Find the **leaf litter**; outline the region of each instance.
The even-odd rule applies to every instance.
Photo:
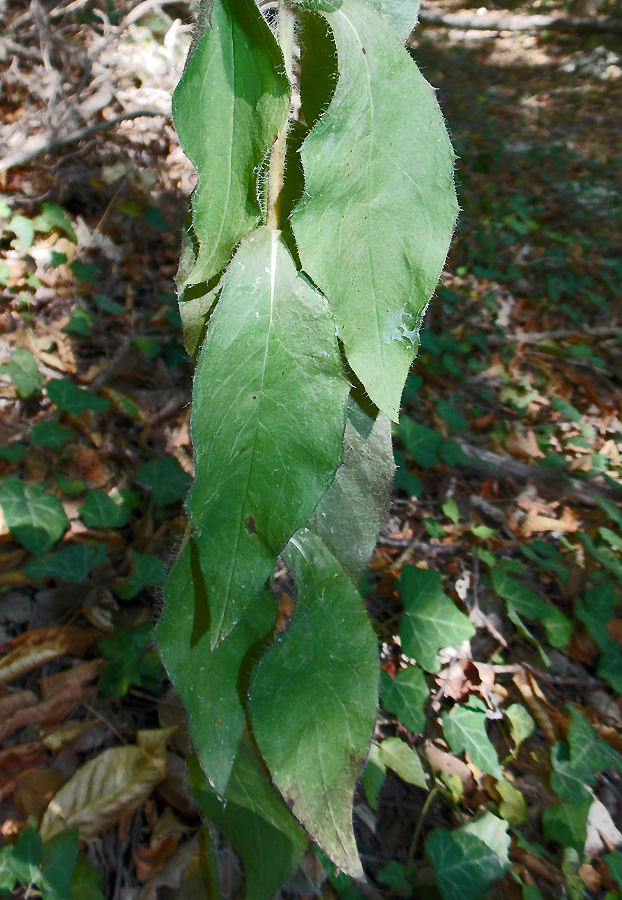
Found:
[[[620,283],[612,186],[621,173],[617,135],[611,114],[622,90],[614,65],[596,70],[576,60],[590,57],[577,38],[419,31],[412,51],[438,88],[460,161],[462,224],[422,335],[422,350],[410,376],[394,445],[399,455],[393,506],[371,561],[363,589],[381,641],[383,709],[379,712],[372,759],[357,790],[356,834],[368,877],[384,897],[416,895],[435,886],[445,900],[501,890],[503,897],[603,896],[622,890],[620,781],[622,652],[620,648],[622,421],[618,364]],[[158,727],[165,684],[147,640],[155,593],[186,522],[180,508],[192,467],[187,411],[190,365],[181,345],[173,284],[184,197],[190,191],[191,169],[166,118],[140,118],[25,163],[4,174],[0,199],[0,657],[2,851],[23,885],[33,872],[53,884],[90,880],[93,896],[155,896],[157,882],[181,893],[200,868],[197,814],[185,786],[183,720],[175,730]],[[74,102],[83,121],[100,120],[112,96],[133,107],[165,108],[188,37],[182,22],[156,10],[152,18],[136,17],[122,3],[111,20],[108,39],[96,21],[65,12],[66,46],[60,45],[53,17],[42,45],[51,51],[51,69],[39,59],[41,25],[11,10],[5,15],[10,40],[19,26],[18,76],[4,100],[4,156],[40,126],[40,98],[58,112]],[[309,852],[293,891],[302,896],[352,896],[357,888]],[[79,856],[55,883],[44,849],[75,825],[85,837],[101,830],[100,844],[82,844]],[[66,47],[80,47],[86,56],[97,52],[96,79]],[[443,613],[442,623],[425,614],[425,584]],[[217,857],[231,867],[227,843],[212,832]],[[60,95],[47,91],[54,73],[65,72]],[[14,498],[18,489],[27,502],[16,518]],[[120,780],[113,791],[107,776],[114,769]],[[36,819],[46,844],[28,827]],[[131,647],[132,665],[118,667]]]

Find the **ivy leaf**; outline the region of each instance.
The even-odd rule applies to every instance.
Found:
[[[473,763],[483,771],[499,779],[503,778],[495,749],[487,735],[485,726],[486,718],[485,706],[480,701],[472,700],[465,706],[455,706],[451,712],[442,714],[443,729],[447,740],[453,752],[467,751]]]
[[[76,829],[58,834],[43,844],[41,855],[41,873],[37,880],[38,885],[45,900],[66,900],[70,896],[70,885],[77,861],[79,850],[78,833]]]
[[[44,202],[40,213],[34,221],[34,227],[37,232],[48,234],[55,228],[65,234],[72,241],[77,243],[78,239],[74,229],[64,209],[59,205],[49,202]]]
[[[59,500],[38,485],[26,484],[15,478],[6,478],[0,486],[0,504],[7,529],[23,546],[36,556],[40,556],[62,536],[70,524]]]
[[[163,662],[187,712],[190,730],[202,769],[218,797],[224,797],[245,722],[245,704],[251,664],[255,659],[263,640],[274,626],[276,619],[276,600],[270,591],[262,591],[229,635],[214,651],[210,651],[209,632],[209,604],[198,559],[196,544],[192,540],[186,545],[170,573],[164,588],[165,606],[156,630],[156,638]]]
[[[595,774],[609,768],[615,768],[622,773],[622,756],[600,737],[587,718],[577,709],[569,706],[571,721],[567,734],[567,740],[570,751],[570,762],[574,771],[588,783],[595,783]]]
[[[198,184],[192,197],[192,221],[197,250],[194,265],[184,279],[186,285],[209,281],[227,264],[236,245],[260,220],[260,210],[256,189],[256,174],[287,115],[289,107],[289,84],[282,71],[283,59],[270,29],[252,0],[216,1],[211,4],[210,20],[198,44],[190,55],[181,79],[173,95],[173,118],[183,149],[197,170]]]
[[[516,755],[523,741],[530,737],[533,733],[535,729],[535,724],[533,719],[529,713],[522,704],[515,703],[510,705],[505,709],[505,713],[510,725],[510,733],[515,744],[514,755]]]
[[[354,877],[363,877],[352,826],[353,793],[368,749],[376,718],[377,700],[377,651],[375,635],[351,581],[317,536],[304,528],[290,541],[284,558],[292,571],[299,592],[290,626],[276,640],[259,663],[251,687],[251,713],[255,738],[275,783],[296,816],[335,864]]]
[[[375,404],[393,420],[397,420],[402,388],[418,346],[420,321],[435,288],[444,263],[457,212],[453,180],[453,153],[432,88],[428,85],[388,24],[376,12],[351,0],[345,0],[336,11],[324,13],[332,29],[337,48],[340,76],[331,104],[305,140],[302,149],[306,193],[293,212],[292,223],[303,268],[326,295],[336,315],[348,362]]]
[[[421,733],[426,729],[426,719],[424,711],[424,704],[430,692],[421,669],[410,665],[407,669],[401,671],[392,679],[387,672],[381,671],[381,683],[380,690],[382,705],[385,710],[396,715],[401,723],[412,732]]]
[[[425,789],[428,787],[428,780],[419,757],[414,749],[401,739],[396,737],[384,739],[379,746],[379,757],[384,766],[390,768],[406,782]]]
[[[622,852],[615,850],[604,857],[603,859],[611,876],[618,884],[618,885],[622,891]]]
[[[154,503],[163,506],[180,501],[185,497],[189,489],[192,479],[181,467],[175,458],[170,455],[160,460],[153,460],[140,466],[136,473],[136,480],[150,486]]]
[[[42,844],[41,836],[31,828],[27,828],[20,835],[12,849],[11,858],[11,866],[17,879],[27,885],[32,882],[37,883],[40,875],[39,865],[41,856]]]
[[[158,690],[162,684],[161,666],[157,655],[152,648],[152,622],[148,621],[132,629],[128,628],[117,630],[100,641],[99,646],[107,663],[100,678],[99,687],[103,694],[124,698],[133,684],[149,690]]]
[[[123,600],[133,599],[145,588],[160,585],[164,579],[166,572],[166,565],[157,557],[150,554],[143,554],[133,551],[133,570],[130,576],[124,582],[114,584],[114,592]]]
[[[362,773],[361,779],[369,805],[374,810],[378,810],[379,796],[380,790],[386,778],[386,768],[380,757],[380,752],[378,744],[372,742],[369,751],[369,756]]]
[[[461,613],[447,595],[442,591],[440,575],[436,571],[419,569],[413,566],[406,566],[402,571],[400,582],[400,592],[404,605],[404,613],[400,625],[399,633],[405,653],[414,658],[425,669],[430,672],[437,672],[440,666],[437,656],[439,650],[449,646],[455,646],[474,635],[475,630],[467,617]]]
[[[552,788],[561,800],[587,800],[590,796],[585,786],[584,773],[575,769],[569,759],[569,748],[567,742],[559,742],[551,747],[551,761],[553,768],[550,778]]]
[[[197,543],[210,601],[212,648],[229,633],[270,574],[275,559],[293,533],[305,525],[332,482],[341,456],[349,385],[342,373],[333,320],[323,298],[297,273],[293,261],[278,232],[262,226],[243,243],[235,256],[197,363],[191,419],[196,475],[187,507],[197,533]]]
[[[518,615],[530,620],[540,621],[544,628],[548,639],[552,646],[558,649],[564,649],[573,634],[573,623],[559,610],[530,589],[527,585],[509,576],[500,569],[492,569],[491,576],[493,586],[497,594],[508,602]]]
[[[61,426],[56,422],[51,421],[41,422],[34,426],[31,435],[31,442],[33,446],[42,446],[51,449],[57,450],[61,448],[63,444],[72,439],[73,433],[68,429]]]
[[[104,412],[110,405],[110,401],[75,385],[71,379],[53,379],[47,382],[46,390],[49,398],[60,410],[74,415],[78,415],[86,410],[91,410],[95,412]]]
[[[116,503],[104,490],[94,490],[89,493],[85,501],[79,508],[80,516],[90,528],[121,528],[128,524],[130,512],[124,505]]]
[[[107,554],[106,546],[100,543],[95,544],[77,544],[66,546],[53,553],[47,554],[39,559],[31,561],[24,569],[31,578],[42,581],[51,577],[70,582],[79,583],[86,580],[92,568],[103,561]]]
[[[403,417],[398,426],[398,433],[407,451],[422,469],[439,464],[439,452],[442,442],[442,435],[434,430],[414,422],[410,417]]]
[[[16,347],[8,365],[8,373],[15,391],[21,399],[27,399],[40,391],[43,383],[43,377],[40,372],[34,355],[29,351],[21,347]]]
[[[575,599],[575,609],[577,617],[585,624],[589,634],[594,638],[603,652],[598,663],[597,674],[607,680],[616,691],[622,692],[622,652],[619,645],[608,631],[607,625],[613,617],[613,610],[616,600],[614,587],[611,581],[587,591],[583,599],[579,598]]]
[[[555,841],[563,847],[573,848],[576,852],[582,856],[587,834],[587,820],[590,808],[593,802],[591,796],[587,800],[577,803],[566,802],[562,804],[545,809],[542,816],[543,834],[548,838]]]
[[[318,507],[310,525],[355,583],[359,580],[372,553],[390,504],[392,483],[395,470],[392,451],[391,422],[385,414],[379,413],[374,418],[350,396],[344,439],[344,464],[339,467],[332,485]]]
[[[246,877],[246,900],[269,900],[291,875],[298,864],[306,847],[306,836],[285,804],[275,791],[263,766],[246,738],[238,746],[229,786],[224,800],[220,800],[209,787],[195,759],[190,759],[188,765],[189,782],[193,795],[209,819],[214,822],[232,844],[242,860]]]
[[[508,869],[511,865],[509,854],[511,840],[508,830],[508,822],[490,812],[486,812],[477,819],[464,826],[462,830],[467,833],[475,835],[496,853],[503,868]]]
[[[425,842],[426,852],[435,871],[438,887],[444,900],[475,900],[481,896],[492,882],[502,877],[504,873],[504,868],[498,854],[478,837],[462,829],[450,831],[443,828],[435,828]]]

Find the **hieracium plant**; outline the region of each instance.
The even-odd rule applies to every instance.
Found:
[[[186,709],[197,760],[190,764],[190,782],[206,814],[234,844],[245,870],[247,898],[269,898],[294,871],[310,838],[346,873],[363,878],[352,822],[353,797],[374,729],[378,700],[378,643],[357,588],[388,507],[394,470],[391,435],[408,371],[417,351],[421,320],[441,273],[456,217],[452,150],[436,98],[403,45],[417,21],[417,0],[280,0],[272,29],[253,0],[202,0],[189,57],[173,98],[174,121],[183,148],[197,171],[197,185],[190,199],[178,275],[179,303],[186,347],[195,361],[191,425],[196,479],[187,499],[188,531],[165,587],[165,606],[155,634],[162,658]],[[277,629],[277,599],[271,587],[277,570],[296,600],[290,623]]]

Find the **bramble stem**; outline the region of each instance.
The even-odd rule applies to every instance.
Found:
[[[270,228],[279,229],[280,223],[281,201],[284,177],[287,135],[289,124],[289,115],[279,133],[271,151],[268,179],[267,196],[266,223]],[[286,0],[279,0],[277,24],[277,39],[284,56],[286,73],[291,85],[292,81],[292,63],[294,28],[294,15]]]

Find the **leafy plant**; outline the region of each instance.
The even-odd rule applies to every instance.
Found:
[[[434,94],[402,45],[417,19],[414,4],[384,0],[279,0],[276,39],[253,0],[204,0],[186,68],[172,100],[179,140],[199,173],[190,203],[177,281],[186,348],[196,360],[191,425],[196,476],[187,501],[189,527],[164,590],[165,605],[155,636],[165,665],[186,706],[199,763],[191,771],[191,785],[204,811],[234,843],[245,865],[248,898],[269,897],[295,868],[306,843],[299,823],[345,874],[363,876],[352,825],[353,792],[369,749],[378,703],[377,641],[356,588],[387,510],[394,470],[390,423],[398,418],[402,390],[419,343],[419,325],[443,266],[456,215],[452,151]],[[434,672],[438,648],[472,635],[470,623],[443,594],[437,574],[409,568],[427,580],[405,617],[406,641],[422,638],[422,664]],[[276,602],[269,583],[277,565],[287,567],[296,601],[291,624],[275,635]],[[415,784],[427,784],[419,758],[405,741],[380,744],[380,764],[399,768]],[[291,113],[294,43],[300,45],[300,114]],[[420,680],[387,690],[393,704],[403,704],[400,688],[426,697]],[[158,504],[159,475],[153,466],[138,478],[151,486]]]

